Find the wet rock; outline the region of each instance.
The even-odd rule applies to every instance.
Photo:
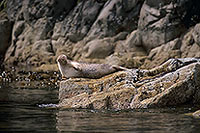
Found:
[[[59,83],[60,77],[61,77],[60,73],[57,72],[52,70],[53,71],[40,71],[36,72],[28,71],[30,72],[22,71],[18,71],[20,72],[16,73],[13,67],[13,71],[8,71],[10,72],[3,71],[0,76],[0,83],[4,85],[6,85],[17,88],[50,88],[57,88]]]
[[[113,74],[108,75],[99,79],[91,79],[77,78],[65,80],[60,82],[59,97],[59,107],[68,108],[81,108],[104,109],[131,109],[136,108],[165,107],[178,105],[182,105],[188,103],[193,103],[200,104],[200,100],[199,98],[200,92],[199,90],[200,82],[199,78],[200,74],[200,66],[199,59],[191,58],[186,58],[182,59],[171,59],[159,66],[149,70],[131,69],[128,71],[123,71],[117,72]]]

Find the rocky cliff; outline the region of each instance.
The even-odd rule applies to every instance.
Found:
[[[65,1],[59,0],[26,0],[22,1],[18,0],[4,0],[2,4],[6,4],[5,9],[1,11],[0,28],[0,51],[1,61],[3,60],[4,67],[8,70],[14,67],[16,70],[35,71],[53,71],[57,69],[55,60],[57,56],[63,53],[74,59],[89,62],[107,63],[120,65],[131,68],[135,67],[148,68],[152,68],[162,63],[170,58],[200,57],[199,23],[200,17],[200,2],[197,0],[145,0],[69,0]]]

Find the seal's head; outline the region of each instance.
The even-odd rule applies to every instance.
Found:
[[[74,69],[73,62],[69,59],[68,59],[66,55],[62,54],[63,55],[58,56],[57,61],[59,70],[60,70],[62,77],[62,79],[68,79],[66,78],[76,77],[76,70]]]
[[[63,55],[58,56],[57,61],[59,63],[62,65],[65,65],[69,63],[68,59],[66,55],[62,54]]]

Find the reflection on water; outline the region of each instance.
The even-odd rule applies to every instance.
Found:
[[[10,131],[14,132],[18,131],[31,132],[41,132],[43,131],[48,132],[52,131],[51,132],[56,131],[55,124],[56,126],[55,116],[55,112],[52,110],[43,110],[37,107],[24,104],[15,104],[9,103],[9,105],[6,104],[8,103],[0,103],[0,127],[0,131],[6,132]]]
[[[31,105],[38,104],[53,102],[57,102],[58,101],[57,96],[58,98],[58,88],[43,88],[39,89],[35,88],[12,88],[8,86],[0,86],[0,102],[7,102],[22,103],[33,104]]]
[[[200,131],[200,120],[192,118],[191,116],[185,116],[187,115],[177,113],[175,109],[173,113],[169,109],[165,109],[162,111],[142,110],[138,111],[134,110],[135,111],[119,112],[96,112],[90,111],[92,112],[86,111],[84,112],[83,110],[74,112],[72,111],[59,111],[57,114],[57,130],[62,131],[71,131],[98,132],[133,132],[137,133],[150,132],[155,133],[155,132],[159,133],[166,132],[166,133],[171,132],[177,133],[178,132],[192,132],[192,133]]]
[[[124,111],[114,111],[98,110],[94,110],[78,109],[80,110],[69,109],[61,110],[53,108],[49,108],[49,106],[53,106],[58,102],[57,98],[58,92],[58,88],[34,89],[19,88],[1,87],[0,92],[0,132],[14,132],[18,131],[31,132],[62,132],[66,131],[71,132],[121,132],[134,132],[138,133],[149,132],[155,133],[156,132],[160,133],[165,132],[196,132],[200,131],[200,119],[196,119],[190,116],[184,115],[186,113],[195,111],[197,109],[186,107],[179,108],[157,109],[134,110]]]
[[[44,131],[46,132],[50,131],[52,132],[57,131],[56,128],[55,110],[51,110],[38,107],[38,104],[47,103],[57,103],[58,101],[57,96],[58,98],[58,88],[45,88],[39,89],[29,88],[12,88],[8,86],[0,86],[0,131],[7,132],[9,131],[14,132],[18,131],[31,132],[37,131],[38,132]]]

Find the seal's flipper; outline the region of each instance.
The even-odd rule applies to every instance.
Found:
[[[115,65],[112,65],[113,68],[117,70],[124,70],[125,71],[130,69],[127,69],[127,68]]]
[[[64,76],[62,76],[62,80],[66,80],[69,79]]]
[[[75,62],[71,62],[72,67],[76,70],[78,71],[82,71],[81,65],[80,64]]]

